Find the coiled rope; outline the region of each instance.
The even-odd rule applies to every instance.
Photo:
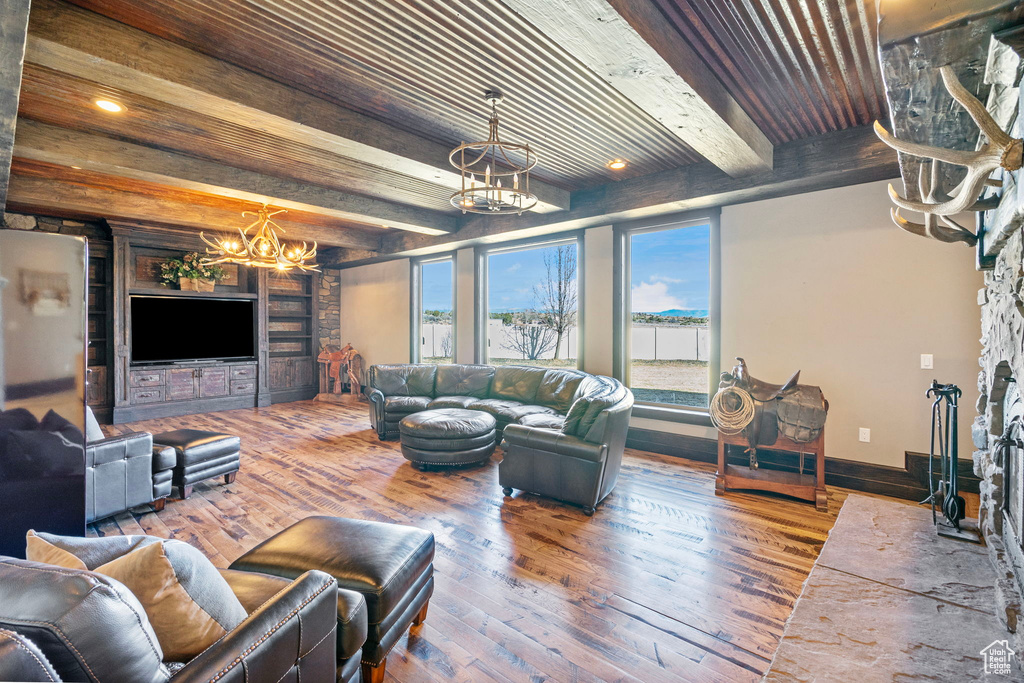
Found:
[[[755,405],[750,393],[739,387],[725,387],[717,392],[712,399],[709,408],[710,417],[717,428],[722,432],[729,435],[738,434],[754,419]]]

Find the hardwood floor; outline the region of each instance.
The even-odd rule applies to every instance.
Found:
[[[498,453],[486,467],[423,473],[410,467],[395,442],[379,442],[368,423],[366,403],[340,404],[301,402],[105,427],[109,434],[133,431],[159,432],[187,426],[242,435],[244,460],[236,482],[225,486],[220,479],[197,485],[189,501],[171,500],[159,515],[145,507],[90,526],[91,534],[150,534],[188,541],[222,567],[266,537],[309,515],[326,514],[409,524],[431,530],[437,539],[436,586],[427,621],[403,638],[389,656],[386,681],[559,681],[756,681],[767,667],[794,602],[847,494],[830,489],[830,512],[822,514],[806,503],[775,497],[732,493],[715,497],[713,466],[640,451],[628,451],[616,489],[590,518],[577,508],[521,493],[505,500],[497,483]]]

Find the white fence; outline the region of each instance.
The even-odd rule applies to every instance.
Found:
[[[631,345],[631,357],[635,360],[709,360],[709,336],[707,326],[679,326],[634,324],[632,328]],[[525,359],[524,355],[513,350],[510,343],[511,329],[500,320],[490,319],[488,323],[488,356],[495,358],[508,358]],[[428,323],[422,325],[420,358],[445,356],[445,339],[452,337],[452,325]],[[578,340],[576,327],[569,329],[562,342],[559,358],[575,358]],[[554,357],[554,349],[542,354],[541,359],[550,359]],[[452,345],[447,346],[449,354]]]

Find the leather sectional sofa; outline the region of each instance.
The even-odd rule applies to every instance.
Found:
[[[574,370],[517,366],[397,364],[371,366],[368,390],[371,423],[381,439],[398,438],[401,418],[419,411],[446,408],[477,410],[491,414],[497,422],[497,440],[504,440],[505,456],[499,470],[499,482],[509,495],[514,488],[581,505],[588,514],[614,487],[621,463],[633,402],[632,393],[617,380]]]

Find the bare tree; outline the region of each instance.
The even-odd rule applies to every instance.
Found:
[[[552,349],[555,344],[556,336],[552,328],[543,325],[527,323],[524,316],[519,316],[511,326],[507,338],[502,347],[527,360],[536,360]]]
[[[576,324],[578,300],[577,283],[577,250],[575,245],[563,245],[547,251],[544,256],[546,279],[534,287],[533,292],[543,324],[555,333],[554,359],[559,359],[563,336]]]
[[[444,335],[440,343],[441,356],[449,359],[452,355],[452,332],[450,328]]]

